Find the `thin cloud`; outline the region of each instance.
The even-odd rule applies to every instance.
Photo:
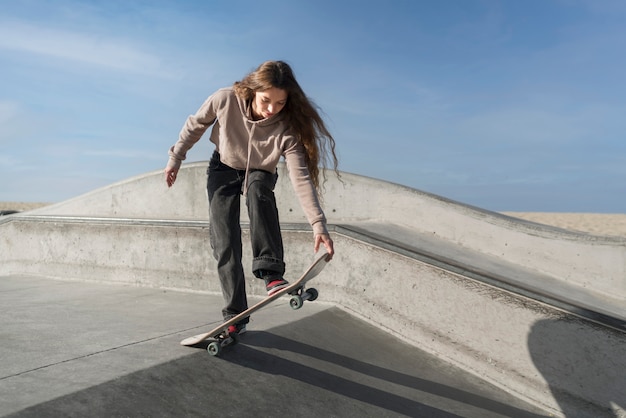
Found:
[[[0,101],[0,125],[4,125],[15,118],[18,113],[19,106],[15,102],[9,101]]]
[[[89,34],[47,28],[16,21],[2,21],[0,25],[0,49],[71,61],[94,66],[110,70],[164,77],[172,76],[163,67],[161,60],[158,56],[142,50],[131,42],[123,39],[111,39]]]
[[[125,149],[121,150],[86,150],[82,152],[82,155],[90,157],[112,157],[116,159],[136,159],[160,161],[164,161],[166,158],[166,153],[154,151],[152,152],[145,152],[147,151],[142,149],[132,150]]]

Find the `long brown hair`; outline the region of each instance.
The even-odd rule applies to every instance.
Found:
[[[253,100],[257,91],[262,91],[275,87],[286,91],[288,95],[287,102],[281,112],[285,114],[286,121],[298,139],[303,144],[305,151],[305,159],[311,178],[316,189],[320,191],[320,164],[325,170],[330,162],[338,177],[338,161],[335,151],[335,140],[328,130],[318,111],[317,105],[306,96],[296,79],[290,66],[282,61],[266,61],[240,81],[234,82],[234,88],[237,95],[244,100]],[[325,182],[325,172],[322,176]]]

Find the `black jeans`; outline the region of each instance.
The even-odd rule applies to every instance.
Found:
[[[246,170],[237,170],[221,163],[219,153],[215,152],[211,158],[207,172],[207,187],[209,203],[210,241],[218,266],[218,273],[224,298],[226,304],[222,311],[224,319],[228,319],[247,309],[246,285],[242,260],[242,244],[240,220],[240,210],[242,189],[245,183]],[[250,222],[250,235],[253,256],[252,269],[256,277],[261,277],[260,271],[283,275],[285,271],[283,244],[274,192],[278,174],[260,170],[250,170],[248,174],[246,200]],[[248,323],[248,319],[241,322]]]

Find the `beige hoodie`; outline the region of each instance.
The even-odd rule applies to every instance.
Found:
[[[275,171],[281,157],[285,158],[291,182],[304,212],[315,233],[327,233],[326,220],[305,162],[305,153],[303,145],[293,136],[280,113],[269,118],[256,121],[252,120],[250,111],[245,102],[236,95],[232,87],[220,89],[209,97],[194,115],[189,116],[180,132],[178,141],[170,148],[168,167],[179,168],[188,151],[202,136],[209,126],[213,125],[210,137],[220,155],[221,161],[228,166],[240,170],[260,169],[270,172]]]

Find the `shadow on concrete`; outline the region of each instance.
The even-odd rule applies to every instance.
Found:
[[[592,325],[587,322],[571,316],[556,320],[541,320],[534,324],[528,338],[529,351],[535,365],[549,385],[552,395],[559,405],[565,417],[571,418],[575,417],[614,418],[626,416],[615,412],[619,409],[626,410],[626,372],[620,367],[626,352],[618,332]],[[601,400],[595,405],[581,399],[576,395],[594,393],[594,399]]]
[[[422,392],[425,396],[434,395],[442,399],[447,399],[452,403],[458,402],[477,409],[510,417],[538,417],[543,416],[466,391],[408,374],[364,362],[292,340],[268,333],[264,333],[246,341],[248,346],[277,347],[334,364],[340,367],[348,368],[354,372],[382,381],[380,390],[353,380],[343,379],[298,363],[275,357],[257,350],[254,361],[252,356],[236,356],[230,361],[264,373],[284,376],[333,391],[334,393],[400,414],[410,416],[439,416],[444,411],[388,391],[385,387],[402,386],[410,391]],[[444,416],[459,416],[451,413],[444,413]]]
[[[63,416],[69,417],[98,416],[251,416],[297,416],[386,417],[405,416],[428,417],[541,417],[535,409],[504,392],[437,359],[424,353],[337,309],[328,309],[310,317],[267,331],[249,332],[242,337],[242,343],[225,349],[221,358],[210,357],[205,351],[193,351],[187,356],[31,407],[9,416],[18,417]]]

